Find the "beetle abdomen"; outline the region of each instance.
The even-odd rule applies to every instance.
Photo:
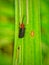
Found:
[[[20,28],[19,31],[19,38],[23,38],[25,33],[25,28]]]

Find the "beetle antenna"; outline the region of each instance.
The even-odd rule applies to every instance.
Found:
[[[24,17],[23,15],[22,22],[23,23],[25,15]]]

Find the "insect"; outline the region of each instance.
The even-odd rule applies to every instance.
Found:
[[[23,16],[22,22],[19,26],[19,38],[23,38],[25,34],[25,26],[23,22],[24,18]]]

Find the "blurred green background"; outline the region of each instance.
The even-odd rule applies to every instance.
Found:
[[[49,0],[14,0],[16,1],[12,0],[0,0],[0,65],[49,65]],[[22,22],[23,16],[24,18],[23,22],[25,26],[25,36],[22,38],[20,38],[18,37],[19,33],[19,23],[23,23]],[[19,46],[19,50],[18,48]]]

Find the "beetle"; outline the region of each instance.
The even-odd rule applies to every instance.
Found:
[[[25,34],[25,26],[23,22],[24,18],[23,16],[22,22],[19,26],[19,38],[23,38]]]

